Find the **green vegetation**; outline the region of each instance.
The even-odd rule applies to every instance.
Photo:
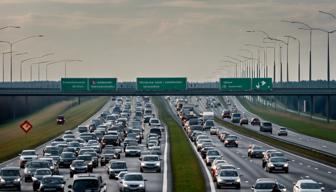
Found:
[[[259,104],[253,104],[245,99],[240,98],[239,100],[244,107],[249,111],[261,117],[266,120],[271,121],[282,126],[287,127],[292,130],[303,134],[322,139],[334,142],[336,142],[336,123],[329,123],[318,120],[312,119],[308,117],[299,116],[299,115],[287,112],[281,111],[276,111],[270,108],[266,108],[266,107]]]
[[[238,133],[255,139],[272,146],[298,155],[301,156],[321,162],[332,166],[336,166],[336,158],[332,157],[310,150],[291,144],[271,138],[271,137],[260,134],[258,132],[238,126],[232,124],[228,122],[223,121],[222,119],[216,118],[215,121],[221,125]]]
[[[62,101],[47,107],[22,119],[2,125],[0,127],[0,163],[10,158],[14,157],[24,149],[34,148],[39,145],[53,138],[62,133],[66,130],[75,128],[78,125],[86,120],[93,115],[107,102],[108,98],[106,97],[99,97],[84,101],[79,105],[77,105],[75,100]],[[19,126],[24,119],[28,120],[33,124],[33,129],[29,133],[25,134],[19,127]],[[64,114],[66,122],[63,126],[56,125],[56,117],[60,114]]]
[[[188,141],[183,131],[179,125],[174,119],[168,111],[163,100],[158,97],[154,97],[154,102],[158,109],[160,119],[166,124],[169,134],[170,149],[171,155],[171,159],[173,182],[172,191],[179,192],[201,192],[206,191],[205,180],[202,173],[199,162]]]

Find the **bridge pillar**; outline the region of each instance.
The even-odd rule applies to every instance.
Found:
[[[12,116],[13,121],[14,120],[16,119],[16,113],[15,109],[16,111],[15,104],[15,96],[11,96],[11,102],[10,100],[11,104]]]
[[[79,95],[78,97],[78,105],[80,105],[81,101],[81,99]]]
[[[330,103],[331,105],[330,101],[331,103],[330,99],[330,95],[328,95],[327,98],[327,122],[330,123],[330,118],[331,112],[330,114],[331,108],[331,107]]]
[[[310,116],[312,120],[313,116],[314,110],[315,108],[315,104],[314,97],[312,94],[310,97]]]
[[[297,107],[298,115],[300,115],[300,96],[297,96]]]

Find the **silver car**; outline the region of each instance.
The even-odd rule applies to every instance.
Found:
[[[146,190],[145,181],[146,181],[143,177],[141,173],[128,173],[126,174],[125,174],[120,187],[120,191],[124,192],[127,191],[134,191],[145,192]]]
[[[157,155],[146,155],[142,157],[142,161],[140,163],[140,172],[150,171],[155,172],[161,172],[161,160],[159,156]]]
[[[237,171],[236,169],[221,169],[216,177],[216,181],[217,181],[216,187],[219,189],[222,187],[232,186],[236,188],[236,189],[240,189],[240,176]]]
[[[280,190],[280,191],[284,192],[288,191],[287,190],[284,185],[281,184],[276,181],[275,179],[271,178],[258,178],[255,183],[251,188],[252,192],[272,192],[273,189],[276,184]]]

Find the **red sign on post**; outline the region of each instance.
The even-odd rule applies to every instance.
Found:
[[[21,125],[20,123],[20,128],[26,133],[27,133],[31,130],[33,126],[32,125],[29,121],[25,120]]]

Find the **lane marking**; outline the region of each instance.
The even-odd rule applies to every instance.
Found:
[[[164,167],[163,184],[162,191],[165,192],[169,191],[168,190],[168,172],[167,168],[168,168],[167,164],[168,144],[169,146],[168,139],[168,133],[167,126],[165,126],[165,143],[164,160]]]

